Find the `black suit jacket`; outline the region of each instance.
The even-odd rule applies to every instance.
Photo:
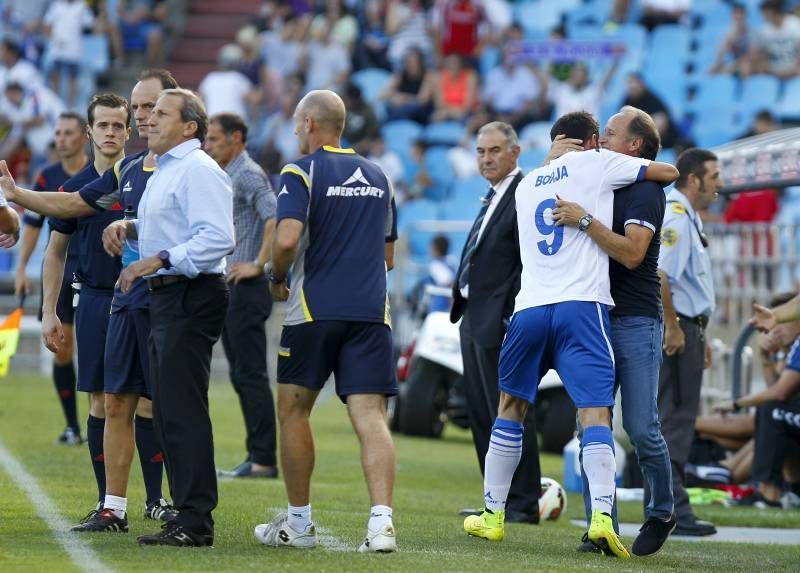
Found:
[[[451,322],[455,323],[463,316],[468,305],[467,321],[473,338],[479,345],[489,348],[500,346],[506,331],[506,321],[513,311],[515,298],[520,288],[521,265],[516,212],[515,191],[523,176],[522,171],[514,177],[488,222],[470,261],[468,301],[462,296],[457,283],[464,264],[464,249],[461,257],[453,288],[453,304],[450,315]]]

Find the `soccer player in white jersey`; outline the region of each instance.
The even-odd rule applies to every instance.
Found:
[[[471,535],[499,542],[504,536],[505,503],[512,477],[519,462],[525,412],[535,400],[538,383],[550,367],[556,369],[578,410],[584,431],[582,463],[589,482],[593,518],[587,537],[604,552],[626,558],[630,555],[613,529],[610,515],[615,492],[615,463],[609,411],[614,402],[614,359],[609,338],[609,308],[613,306],[608,275],[608,257],[584,232],[592,222],[591,216],[582,219],[579,229],[556,225],[553,218],[557,197],[579,204],[610,228],[613,214],[613,190],[644,179],[666,184],[678,178],[678,171],[671,165],[618,154],[598,147],[599,125],[586,111],[563,115],[551,129],[551,137],[560,134],[583,141],[585,151],[571,152],[529,173],[517,187],[516,196],[520,251],[523,267],[520,291],[501,352],[499,370],[500,404],[486,457],[484,487],[485,510],[482,515],[466,517],[463,528]]]

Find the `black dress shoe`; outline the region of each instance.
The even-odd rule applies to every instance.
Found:
[[[228,471],[221,470],[217,472],[219,477],[236,478],[278,478],[278,470],[277,466],[268,466],[267,469],[261,470],[253,470],[253,462],[245,461],[232,470]]]
[[[718,533],[715,526],[711,523],[694,518],[688,518],[678,519],[677,524],[671,535],[680,536],[686,536],[699,537],[711,535]]]
[[[540,520],[539,513],[532,513],[510,510],[506,510],[505,523],[519,523],[538,524]]]
[[[460,516],[465,516],[463,517],[472,516],[480,516],[483,512],[483,508],[464,508],[458,511]]]
[[[678,523],[674,514],[667,521],[657,517],[651,517],[647,519],[641,528],[632,546],[632,553],[638,556],[646,556],[653,555],[661,549],[669,536]]]
[[[140,545],[156,545],[182,547],[209,547],[213,545],[213,535],[196,533],[186,528],[177,522],[173,521],[164,523],[160,532],[153,534],[140,536],[137,540]]]

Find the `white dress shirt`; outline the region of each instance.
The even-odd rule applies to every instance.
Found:
[[[226,266],[225,258],[235,247],[234,235],[232,189],[231,180],[227,173],[201,149],[199,139],[191,139],[176,146],[156,159],[157,168],[149,179],[139,205],[136,223],[141,258],[154,256],[167,249],[172,268],[158,270],[159,275],[182,275],[193,278],[200,274],[223,274]]]

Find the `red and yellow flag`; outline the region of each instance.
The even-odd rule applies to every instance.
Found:
[[[5,377],[8,371],[10,359],[16,352],[20,334],[20,327],[22,315],[22,308],[18,308],[8,315],[4,322],[0,326],[0,377]]]

